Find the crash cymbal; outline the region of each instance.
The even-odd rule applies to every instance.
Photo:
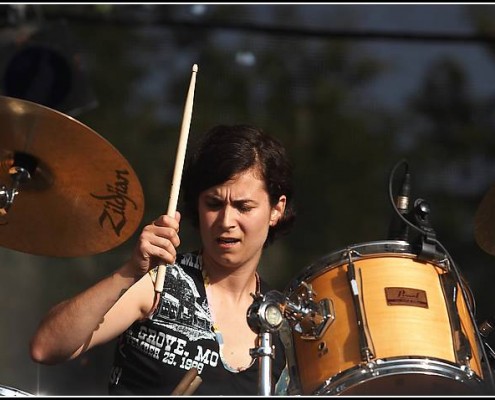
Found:
[[[474,227],[475,238],[477,243],[483,250],[492,255],[495,255],[495,186],[494,184],[483,197],[481,202],[475,214]]]
[[[37,255],[64,257],[88,256],[109,250],[124,242],[134,233],[143,216],[144,198],[141,185],[133,169],[122,155],[105,139],[88,127],[69,116],[39,104],[10,97],[0,96],[0,218],[0,246]]]

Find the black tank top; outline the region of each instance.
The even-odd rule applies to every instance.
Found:
[[[178,255],[176,264],[167,266],[163,289],[156,311],[147,319],[136,322],[127,329],[118,339],[115,351],[114,361],[109,380],[109,395],[169,395],[190,368],[195,367],[202,381],[193,395],[257,395],[259,388],[259,361],[255,358],[247,370],[235,371],[223,363],[221,355],[221,335],[215,332],[208,307],[201,268],[201,256],[195,252]],[[272,362],[272,382],[274,386],[280,377],[285,364],[285,355],[284,348],[277,334],[272,335],[276,358]],[[264,280],[260,280],[260,291],[263,295],[270,289]]]

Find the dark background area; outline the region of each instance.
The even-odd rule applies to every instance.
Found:
[[[393,214],[388,194],[391,170],[401,159],[407,159],[412,177],[411,200],[422,198],[430,204],[432,225],[439,241],[447,249],[472,290],[478,324],[495,314],[494,294],[495,258],[477,244],[474,221],[482,200],[495,181],[495,7],[491,5],[444,4],[430,5],[291,5],[107,4],[67,5],[0,5],[0,94],[27,99],[51,107],[87,125],[115,147],[136,171],[145,197],[143,220],[133,237],[100,254],[77,257],[48,257],[2,247],[0,251],[1,319],[0,384],[29,392],[48,395],[105,395],[113,345],[105,345],[61,366],[38,366],[29,359],[29,340],[41,318],[54,304],[81,291],[125,262],[141,227],[166,210],[184,104],[193,64],[199,64],[189,141],[193,141],[208,128],[219,123],[245,122],[260,126],[286,144],[295,167],[298,220],[292,233],[268,249],[260,272],[274,287],[283,290],[291,279],[316,260],[351,245],[387,239],[389,224]],[[181,250],[193,249],[197,244],[193,229],[183,225]],[[79,221],[66,208],[59,210],[59,218],[74,218],[75,227]],[[92,173],[91,165],[81,165],[80,174]],[[36,221],[28,221],[25,232],[36,230]],[[57,157],[57,142],[53,140],[53,155]]]

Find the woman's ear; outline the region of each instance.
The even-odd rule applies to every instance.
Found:
[[[272,207],[269,224],[271,226],[275,226],[282,217],[284,213],[286,204],[286,195],[281,195],[277,204],[273,207]]]

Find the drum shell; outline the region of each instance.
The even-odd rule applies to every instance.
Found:
[[[421,260],[412,252],[409,243],[398,241],[380,241],[352,246],[323,258],[305,269],[301,275],[292,281],[286,290],[287,297],[295,302],[304,294],[305,284],[310,283],[315,294],[314,301],[329,299],[333,305],[334,319],[321,337],[317,339],[307,339],[294,328],[291,335],[294,359],[291,366],[292,379],[301,394],[389,394],[393,395],[424,394],[470,394],[482,391],[481,351],[472,317],[470,299],[457,281],[455,300],[447,298],[441,276],[449,271],[442,262]],[[360,305],[367,342],[372,352],[371,363],[363,361],[356,311],[348,277],[349,254],[352,255],[360,297]],[[470,361],[459,360],[459,332],[453,332],[452,317],[460,321],[461,330],[471,349]],[[400,290],[411,298],[394,298]]]

